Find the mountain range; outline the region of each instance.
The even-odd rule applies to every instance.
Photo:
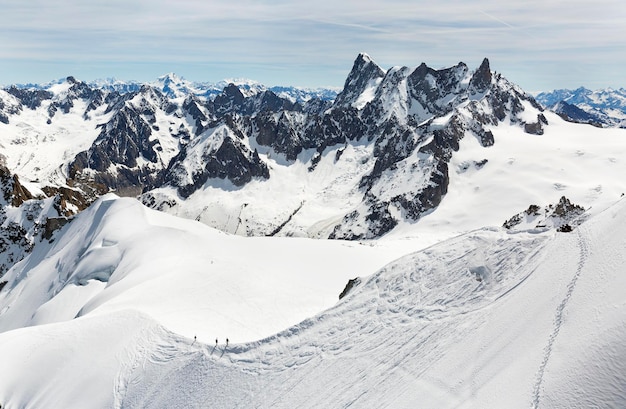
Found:
[[[602,126],[626,128],[626,89],[602,89],[593,91],[583,87],[580,87],[574,90],[562,89],[539,93],[536,97],[537,101],[560,115],[567,120],[593,124],[597,126]]]
[[[341,91],[268,88],[256,83],[196,84],[168,74],[151,84],[114,82],[85,83],[72,77],[42,86],[12,86],[0,91],[0,357],[9,378],[0,382],[0,407],[402,407],[619,407],[626,404],[623,339],[625,334],[623,252],[626,236],[624,203],[626,160],[623,129],[587,126],[544,108],[545,99],[537,99],[491,69],[487,58],[473,70],[463,63],[437,70],[425,65],[384,69],[365,53],[358,55]]]
[[[542,134],[547,121],[535,99],[498,75],[492,77],[487,59],[472,73],[464,63],[438,71],[423,64],[416,68],[396,67],[385,72],[364,53],[358,57],[341,93],[332,101],[314,98],[302,103],[284,98],[269,90],[245,93],[233,83],[212,99],[200,99],[194,94],[171,98],[187,89],[182,83],[164,85],[169,94],[146,84],[136,91],[122,94],[93,87],[71,78],[46,90],[10,88],[3,93],[0,109],[10,130],[4,140],[10,169],[29,180],[44,185],[72,187],[82,198],[74,205],[80,209],[103,193],[113,191],[122,196],[138,196],[151,207],[189,214],[191,205],[216,190],[232,192],[231,197],[251,186],[306,167],[306,177],[319,180],[317,167],[323,159],[333,158],[333,169],[340,162],[349,162],[343,175],[345,191],[316,197],[343,202],[330,217],[301,223],[296,216],[321,205],[307,195],[297,195],[270,214],[255,213],[254,220],[243,221],[237,226],[250,235],[296,234],[355,239],[379,237],[393,230],[401,220],[418,221],[423,214],[436,207],[447,190],[449,160],[466,132],[474,136],[484,148],[495,143],[491,128],[504,120],[531,134]],[[214,220],[219,213],[230,219],[241,218],[243,202],[232,208],[230,202],[194,216],[212,226],[224,220]],[[27,150],[36,146],[57,151],[55,157],[41,155],[44,165]],[[76,133],[67,131],[82,128],[80,142],[73,141]],[[409,186],[397,178],[414,179]],[[254,203],[245,206],[246,213],[255,207]],[[9,153],[9,144],[17,153]]]

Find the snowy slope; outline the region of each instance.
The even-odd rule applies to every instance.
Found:
[[[615,201],[626,191],[626,181],[616,175],[626,174],[626,131],[619,129],[601,129],[586,125],[568,123],[554,114],[545,112],[549,124],[543,135],[530,135],[519,128],[501,124],[489,127],[497,139],[494,145],[486,148],[472,134],[461,139],[459,151],[453,153],[449,166],[449,188],[440,205],[417,221],[401,221],[391,235],[395,237],[430,237],[430,243],[487,225],[501,226],[504,221],[533,204],[540,207],[557,202],[562,195],[586,209]],[[151,194],[172,205],[162,208],[169,213],[200,221],[217,229],[241,235],[263,235],[275,231],[275,227],[287,222],[276,234],[283,236],[325,237],[347,212],[359,205],[362,199],[359,181],[373,169],[371,157],[374,146],[356,143],[331,148],[321,159],[314,172],[309,172],[306,160],[289,163],[269,159],[272,176],[266,181],[254,180],[242,188],[217,182],[210,183],[184,201],[178,200],[175,190],[168,188],[155,189]],[[416,155],[399,163],[395,173],[390,172],[383,175],[379,184],[388,197],[417,184],[419,175],[411,170],[420,165],[420,157]],[[300,157],[311,156],[314,152],[304,152]]]
[[[105,111],[106,105],[86,114],[89,101],[77,99],[67,113],[50,116],[50,111],[55,109],[53,104],[57,103],[67,97],[67,92],[70,84],[68,82],[54,86],[55,98],[46,100],[37,109],[21,108],[18,114],[11,116],[10,126],[3,124],[0,134],[0,158],[4,158],[8,168],[26,181],[38,181],[43,187],[47,184],[60,185],[65,184],[67,175],[63,165],[92,144],[98,135],[98,125],[110,120],[110,114]],[[13,96],[0,89],[0,98],[7,100],[16,100]]]
[[[187,248],[193,253],[209,243],[201,240],[205,228],[191,222],[181,222],[138,207],[135,201],[105,198],[96,209],[83,213],[56,242],[67,240],[71,229],[88,231],[73,237],[91,239],[50,248],[45,260],[54,265],[57,252],[84,250],[106,264],[121,259],[108,281],[78,288],[67,285],[51,300],[62,299],[54,310],[69,312],[84,304],[80,318],[47,316],[45,321],[70,320],[0,333],[0,359],[9,378],[0,383],[0,401],[5,407],[114,408],[211,407],[322,407],[529,408],[616,407],[626,406],[626,357],[621,341],[626,335],[624,255],[626,240],[626,205],[623,201],[596,213],[572,233],[526,231],[511,233],[496,228],[480,229],[398,259],[369,277],[370,266],[350,260],[350,275],[364,277],[361,283],[335,306],[277,334],[254,342],[223,344],[222,337],[231,335],[237,318],[253,334],[252,322],[272,333],[278,312],[253,316],[247,306],[234,307],[232,288],[244,289],[253,276],[234,257],[215,282],[209,259],[220,267],[223,248],[205,257],[202,272],[194,260],[178,257],[175,281],[156,266],[169,271],[173,255]],[[119,225],[144,218],[129,235],[137,241],[142,233],[156,237],[152,262],[144,261],[127,246]],[[303,306],[302,292],[288,300],[275,299],[270,290],[245,297],[260,303],[281,303],[283,313]],[[211,232],[220,239],[213,246],[232,241],[264,244],[266,256],[275,242],[284,250],[287,241],[263,238],[250,240]],[[333,241],[337,260],[344,261],[359,248]],[[173,253],[162,251],[160,229],[168,229]],[[194,341],[191,334],[205,325],[212,329],[198,335],[208,343]],[[47,273],[36,268],[27,273],[30,283]],[[258,257],[253,262],[261,268],[268,263],[279,273],[277,265]],[[142,298],[129,301],[138,285],[143,287]],[[205,284],[203,297],[196,298],[192,288]],[[73,279],[90,276],[78,265]],[[175,283],[194,281],[184,292]],[[299,276],[299,291],[307,288],[305,277]],[[203,317],[190,310],[203,305]],[[214,346],[214,335],[219,333],[221,344]],[[377,252],[374,246],[358,256]],[[171,329],[187,334],[186,338],[172,333]],[[37,311],[43,319],[46,304]],[[69,288],[82,295],[72,298]],[[1,292],[6,306],[7,288]],[[223,313],[229,320],[214,319]]]
[[[620,198],[626,191],[626,181],[617,175],[626,174],[626,131],[619,129],[601,129],[586,125],[574,124],[563,121],[556,115],[546,111],[545,115],[550,124],[542,135],[531,135],[513,127],[491,127],[498,140],[486,150],[475,138],[467,137],[462,140],[460,150],[454,153],[450,165],[450,183],[447,194],[438,208],[415,224],[404,224],[393,235],[419,234],[419,230],[440,233],[446,237],[486,225],[502,225],[508,218],[533,204],[542,207],[550,203],[556,203],[562,195],[586,209],[605,206]]]
[[[99,314],[131,308],[151,314],[173,330],[190,337],[195,335],[206,341],[218,336],[228,336],[235,341],[247,341],[262,338],[296,323],[332,305],[349,279],[364,272],[373,273],[378,267],[410,250],[411,243],[395,246],[281,238],[273,240],[232,236],[209,228],[197,222],[181,219],[146,208],[134,199],[120,199],[110,195],[101,199],[56,234],[52,243],[43,242],[36,246],[34,252],[1,278],[6,283],[0,295],[0,331],[27,326],[69,320],[79,316]],[[303,256],[311,261],[302,263]]]

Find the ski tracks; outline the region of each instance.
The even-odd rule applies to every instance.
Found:
[[[570,300],[589,254],[588,244],[581,232],[582,226],[580,226],[576,229],[579,249],[579,258],[576,271],[566,288],[566,293],[562,301],[557,307],[555,315],[553,329],[548,339],[548,343],[544,349],[544,355],[536,376],[536,381],[533,389],[532,404],[532,409],[538,409],[539,407],[545,372],[546,368],[551,356],[554,344],[562,326],[564,312]]]

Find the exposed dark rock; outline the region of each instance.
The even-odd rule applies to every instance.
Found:
[[[453,94],[459,93],[461,89],[461,81],[467,73],[467,67],[464,63],[460,63],[455,66],[448,68],[439,70],[435,70],[422,63],[407,77],[407,86],[410,96],[419,102],[421,106],[429,112],[438,116],[448,112],[453,108],[444,99],[444,97]]]
[[[572,232],[573,230],[572,226],[568,224],[565,224],[557,228],[557,231],[560,232]]]
[[[559,217],[573,216],[579,216],[586,210],[582,207],[574,204],[568,199],[564,196],[562,196],[557,204],[554,209],[554,214]]]
[[[449,182],[448,165],[446,161],[438,161],[435,169],[430,174],[430,179],[424,188],[416,192],[408,192],[404,194],[396,196],[391,200],[405,210],[406,219],[417,221],[424,212],[436,208],[441,202],[444,196],[447,192]]]
[[[43,238],[50,241],[55,231],[59,230],[66,224],[70,221],[70,219],[64,218],[47,218],[42,235]]]
[[[513,216],[508,220],[504,222],[503,227],[507,229],[511,229],[517,226],[536,228],[554,228],[560,232],[569,232],[583,221],[582,217],[585,211],[583,207],[573,204],[564,195],[556,205],[551,204],[543,208],[536,205],[532,205],[525,211]]]
[[[205,184],[211,178],[227,179],[235,185],[240,187],[252,180],[252,177],[269,178],[269,170],[267,166],[260,158],[257,151],[251,152],[240,142],[227,136],[216,151],[210,151],[202,153],[202,163],[199,168],[194,169],[191,175],[192,183],[180,183],[177,174],[187,174],[182,163],[186,154],[183,150],[177,159],[172,161],[172,167],[167,170],[162,181],[178,188],[178,192],[181,197],[186,198]]]
[[[49,91],[36,89],[23,89],[12,86],[6,90],[8,93],[13,95],[20,100],[22,104],[30,109],[35,109],[39,107],[44,100],[48,100],[52,98],[53,94]]]
[[[561,101],[551,108],[551,109],[565,120],[570,122],[590,124],[598,127],[602,127],[602,119],[598,116],[591,113],[585,111],[575,105],[567,103],[566,101]]]
[[[384,77],[385,73],[367,54],[361,53],[357,57],[347,78],[344,85],[343,91],[338,94],[335,100],[335,106],[348,106],[355,102],[367,87],[372,85],[376,81]]]
[[[2,191],[4,199],[7,203],[14,207],[18,207],[27,200],[33,199],[33,195],[19,182],[19,178],[16,174],[12,175],[8,168],[5,166],[0,164],[0,187]]]
[[[317,166],[319,163],[322,157],[320,153],[318,152],[316,152],[312,157],[310,166],[308,167],[308,171],[310,172],[314,171]]]
[[[303,144],[289,115],[283,111],[278,117],[270,111],[264,111],[252,118],[252,123],[256,130],[256,140],[260,145],[272,147],[275,152],[284,154],[287,160],[294,161],[303,148]]]
[[[55,187],[49,186],[42,188],[47,197],[54,197],[54,207],[59,215],[66,217],[72,216],[88,207],[93,200],[91,200],[84,195],[84,190],[74,189],[65,186]]]
[[[185,99],[181,108],[195,120],[195,135],[197,136],[201,134],[205,129],[204,125],[209,121],[209,118],[206,116],[201,107],[203,103],[194,96],[190,96]],[[183,127],[183,132],[188,132]]]
[[[9,101],[5,102],[0,97],[0,122],[7,124],[10,122],[9,117],[12,115],[19,114],[22,109],[22,105],[13,101]]]
[[[361,278],[357,277],[353,279],[350,279],[342,291],[339,296],[339,300],[345,297],[352,289],[361,284]]]
[[[524,129],[526,133],[538,135],[543,135],[544,132],[541,123],[537,122],[535,123],[527,123],[524,125]]]
[[[547,124],[547,120],[543,114],[539,114],[537,118],[537,122],[531,123],[527,123],[524,125],[524,129],[526,133],[538,135],[543,135],[544,131],[543,128],[543,124]]]
[[[480,66],[474,73],[470,81],[470,93],[482,93],[488,90],[490,87],[492,79],[492,74],[490,69],[489,60],[486,58],[484,58]]]
[[[240,107],[243,105],[245,98],[243,94],[237,86],[232,83],[226,86],[221,94],[215,97],[213,101],[213,105],[216,113],[220,116],[226,113],[231,112],[236,110],[236,107]]]
[[[345,216],[342,223],[335,226],[328,238],[332,239],[360,240],[380,237],[389,232],[398,224],[398,221],[393,217],[389,211],[389,203],[379,201],[371,195],[366,195],[365,203],[369,205],[364,218],[359,211],[355,210]],[[355,222],[360,231],[356,232],[351,228],[346,228],[346,226],[351,226]],[[365,227],[359,223],[362,217]]]

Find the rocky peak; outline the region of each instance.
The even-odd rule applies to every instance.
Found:
[[[229,83],[224,89],[222,93],[216,96],[213,102],[215,110],[218,115],[223,114],[230,112],[243,105],[245,97],[239,88],[234,83]]]
[[[482,93],[488,90],[491,84],[492,78],[492,74],[490,69],[489,60],[485,57],[478,69],[474,73],[470,81],[470,93]]]
[[[440,115],[447,112],[451,109],[448,103],[452,102],[451,95],[456,95],[462,92],[462,81],[467,74],[468,70],[467,66],[461,62],[455,66],[438,70],[434,70],[423,63],[414,70],[407,78],[407,85],[411,99],[416,100],[429,115]]]
[[[574,204],[567,198],[563,195],[559,200],[557,204],[552,204],[542,207],[535,205],[530,205],[528,209],[515,215],[508,220],[504,222],[503,227],[509,230],[513,230],[518,231],[522,230],[535,229],[545,230],[553,228],[560,232],[569,232],[584,221],[583,216],[586,210],[582,207]]]
[[[345,106],[353,104],[366,89],[374,84],[385,76],[385,71],[380,67],[365,53],[361,53],[357,57],[347,78],[344,85],[343,91],[337,95],[335,102],[335,106]]]

